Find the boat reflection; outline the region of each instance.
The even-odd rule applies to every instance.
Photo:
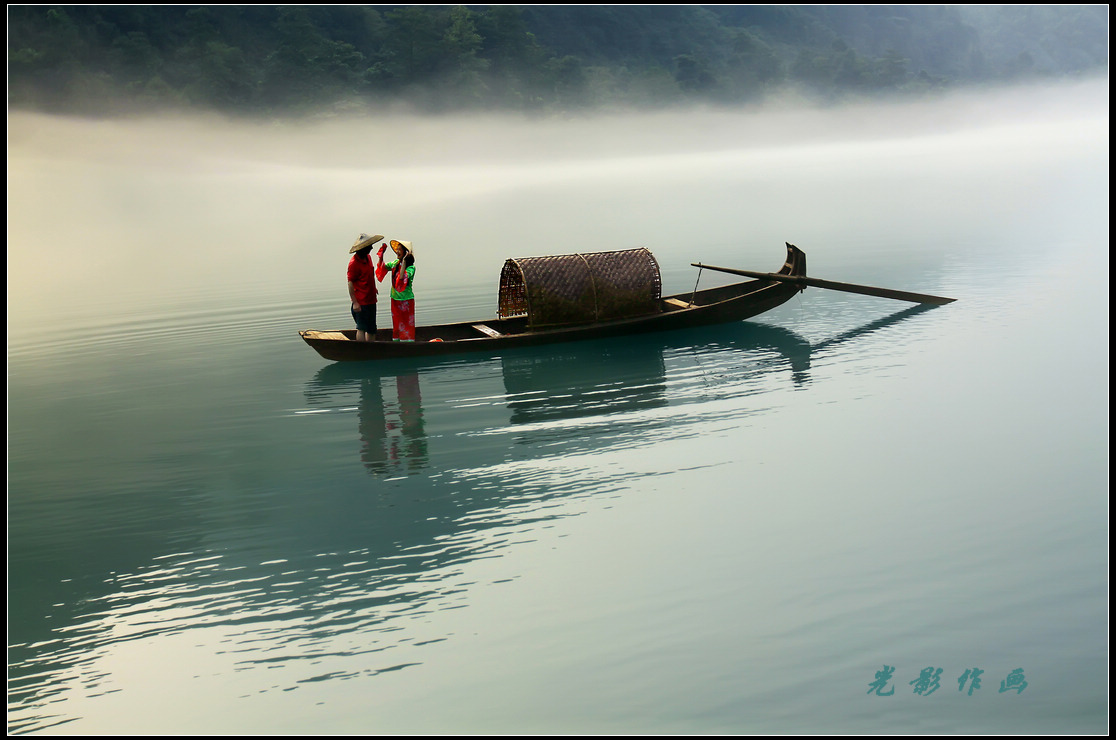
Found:
[[[506,407],[510,413],[509,424],[501,433],[515,459],[523,461],[614,449],[652,446],[660,440],[698,434],[721,417],[764,412],[771,404],[764,396],[786,386],[788,378],[794,390],[811,384],[811,363],[816,357],[933,308],[918,305],[884,317],[815,344],[783,327],[749,322],[671,333],[641,335],[608,342],[587,342],[541,352],[509,354],[501,358]]]
[[[795,332],[778,326],[749,322],[692,330],[517,350],[498,356],[439,362],[416,360],[331,364],[321,369],[307,385],[304,395],[312,406],[350,411],[355,400],[360,461],[372,475],[387,477],[480,466],[583,449],[654,442],[654,431],[672,425],[669,408],[710,399],[762,394],[790,381],[795,389],[811,383],[811,363],[817,356],[934,308],[920,305],[899,311],[814,344]],[[440,426],[445,440],[433,463],[427,429],[431,422]],[[502,393],[491,386],[493,369],[503,378]],[[433,392],[424,403],[420,376]],[[508,444],[493,444],[503,434]]]
[[[559,351],[511,354],[500,359],[511,424],[539,423],[555,419],[569,419],[663,407],[667,405],[663,343],[637,339],[590,348],[585,346]]]

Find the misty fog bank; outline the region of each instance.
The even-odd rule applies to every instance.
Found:
[[[435,295],[466,291],[466,303],[452,306],[446,320],[488,314],[493,281],[504,258],[648,246],[663,260],[664,282],[675,291],[693,279],[686,250],[699,243],[703,261],[738,260],[743,243],[764,258],[786,241],[860,249],[884,248],[892,239],[868,240],[864,232],[895,234],[908,250],[944,222],[998,212],[1020,232],[1072,229],[1075,220],[1035,224],[1028,214],[1064,201],[1066,214],[1099,196],[1029,174],[1037,169],[1108,161],[1108,84],[1098,83],[996,89],[947,96],[934,103],[818,107],[772,106],[747,112],[700,110],[540,120],[518,115],[353,117],[298,123],[250,124],[214,116],[157,116],[105,121],[13,112],[9,117],[8,196],[9,316],[36,316],[56,304],[56,290],[44,290],[63,249],[68,270],[60,279],[66,294],[96,306],[95,317],[109,312],[108,304],[234,293],[283,306],[300,295],[344,295],[338,266],[357,233],[374,231],[412,240],[424,258],[423,287]],[[828,249],[810,256],[823,275]]]
[[[919,100],[900,99],[818,106],[793,97],[740,109],[701,106],[655,111],[620,111],[544,117],[502,112],[427,116],[403,110],[367,115],[356,111],[300,120],[253,121],[213,114],[150,113],[118,119],[95,119],[16,111],[9,114],[9,159],[76,160],[230,173],[250,163],[336,169],[471,165],[487,167],[500,163],[558,162],[572,158],[604,160],[661,153],[665,155],[856,140],[882,140],[938,135],[982,125],[1054,123],[1087,109],[1108,118],[1108,81],[1089,81],[974,88]]]

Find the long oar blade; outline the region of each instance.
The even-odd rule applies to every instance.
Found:
[[[854,293],[919,303],[943,305],[952,302],[956,299],[889,289],[824,280],[803,276],[797,276],[749,271],[706,265],[699,263],[690,263],[695,267],[755,278]]]

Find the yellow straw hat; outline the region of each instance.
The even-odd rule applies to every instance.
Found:
[[[376,235],[370,236],[362,232],[350,249],[350,255],[360,250],[371,246],[383,239],[384,235]]]
[[[402,258],[406,255],[400,253],[400,249],[407,251],[405,252],[414,255],[414,251],[411,241],[406,241],[390,240],[390,245],[391,247],[398,257]]]

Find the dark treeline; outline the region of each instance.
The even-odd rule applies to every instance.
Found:
[[[504,109],[550,111],[613,105],[658,106],[697,101],[714,104],[747,104],[788,88],[833,101],[855,95],[926,91],[977,83],[1080,76],[1108,70],[1108,6],[687,6],[681,5],[399,6],[82,6],[8,6],[9,107],[100,114],[158,106],[270,115],[404,102],[423,110]]]

